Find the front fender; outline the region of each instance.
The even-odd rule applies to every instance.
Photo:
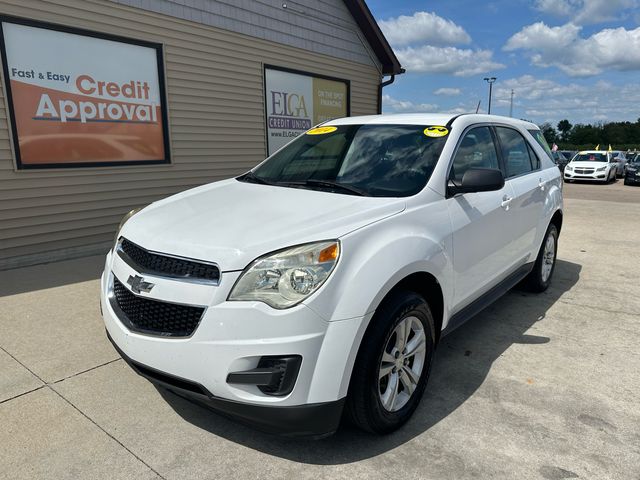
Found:
[[[434,276],[440,284],[444,297],[445,312],[452,292],[452,274],[450,222],[448,212],[440,206],[439,210],[423,208],[404,212],[351,233],[341,239],[342,250],[341,257],[334,273],[318,294],[304,303],[328,321],[360,317],[373,312],[393,287],[408,275],[419,272],[426,272]]]
[[[449,300],[452,296],[452,276],[450,223],[448,212],[440,206],[440,212],[425,212],[425,208],[392,217],[352,233],[341,239],[342,245],[341,258],[332,277],[313,298],[304,303],[325,319],[349,327],[347,334],[351,341],[343,343],[335,342],[322,351],[341,372],[337,398],[346,395],[353,367],[360,345],[374,313],[384,298],[398,283],[411,274],[425,272],[433,275],[440,285],[443,295],[443,326],[447,325]],[[356,323],[340,321],[351,318],[360,318]],[[428,217],[428,229],[425,221]]]

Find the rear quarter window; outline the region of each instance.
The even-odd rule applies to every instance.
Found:
[[[549,158],[552,158],[552,153],[550,148],[544,136],[540,130],[535,130],[531,129],[533,130],[528,130],[531,135],[533,136],[536,141],[545,151],[548,154]]]

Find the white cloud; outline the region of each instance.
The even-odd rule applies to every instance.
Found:
[[[640,102],[640,84],[630,84],[617,86],[605,81],[598,81],[591,85],[585,85],[573,83],[563,84],[548,79],[536,78],[531,75],[524,75],[519,77],[507,79],[497,84],[494,90],[494,104],[501,109],[497,114],[506,113],[509,107],[511,89],[514,89],[514,116],[527,118],[539,123],[549,122],[554,125],[560,120],[566,118],[572,123],[595,123],[603,120],[620,121],[627,120],[634,121],[639,117],[637,106]]]
[[[585,91],[585,87],[574,84],[562,84],[546,79],[535,78],[533,75],[524,75],[517,78],[508,79],[497,83],[494,90],[496,98],[503,99],[509,98],[512,88],[519,99],[534,100],[542,100],[554,97],[569,97]]]
[[[436,112],[439,108],[437,104],[421,103],[416,103],[409,101],[396,99],[387,94],[383,94],[382,98],[383,106],[383,111],[386,113],[403,113]]]
[[[541,67],[556,67],[568,75],[577,77],[597,75],[607,70],[629,71],[640,70],[640,27],[633,30],[627,30],[622,27],[614,29],[605,29],[589,37],[584,38],[580,36],[581,27],[572,24],[556,27],[549,27],[541,21],[525,27],[510,38],[504,47],[505,51],[525,50],[531,52],[531,60],[534,65]]]
[[[419,72],[449,74],[457,76],[472,76],[504,68],[505,66],[493,60],[493,52],[489,50],[460,49],[455,47],[437,47],[429,45],[425,45],[417,47],[408,47],[395,50],[396,55],[407,72]]]
[[[453,88],[443,87],[445,88],[440,88],[432,92],[436,95],[449,96],[458,96],[462,93],[461,89],[457,88]]]
[[[640,0],[536,0],[534,7],[541,12],[561,17],[569,17],[574,24],[592,24],[605,22],[618,19],[636,8],[640,6]]]
[[[445,19],[433,13],[419,11],[410,16],[401,16],[377,22],[390,43],[395,46],[401,46],[422,43],[427,43],[431,45],[449,45],[466,44],[470,43],[471,39],[467,32],[461,27],[450,20]]]

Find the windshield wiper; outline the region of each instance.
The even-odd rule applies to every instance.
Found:
[[[275,183],[262,178],[257,176],[251,171],[250,171],[238,177],[237,176],[237,180],[247,182],[260,184],[267,185],[275,185]]]
[[[360,196],[370,196],[367,192],[352,186],[331,181],[325,180],[310,179],[303,181],[270,181],[257,176],[251,171],[250,171],[240,176],[236,180],[266,185],[290,187],[298,188],[306,186],[315,187],[324,187],[334,189],[338,189],[348,193]]]
[[[341,190],[355,195],[362,196],[370,196],[368,193],[356,187],[327,180],[309,179],[302,182],[288,182],[293,184],[302,185],[333,188]]]

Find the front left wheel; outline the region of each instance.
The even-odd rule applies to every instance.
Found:
[[[555,224],[551,223],[548,228],[541,247],[532,270],[524,280],[524,284],[527,289],[533,292],[540,293],[546,290],[550,284],[552,275],[555,268],[557,254],[558,238],[558,230]]]
[[[435,345],[435,334],[434,321],[428,305],[423,297],[413,292],[403,291],[394,293],[383,302],[376,312],[363,340],[353,369],[346,407],[346,414],[353,424],[364,430],[375,433],[390,433],[404,424],[411,416],[417,407],[425,388],[430,371]]]

